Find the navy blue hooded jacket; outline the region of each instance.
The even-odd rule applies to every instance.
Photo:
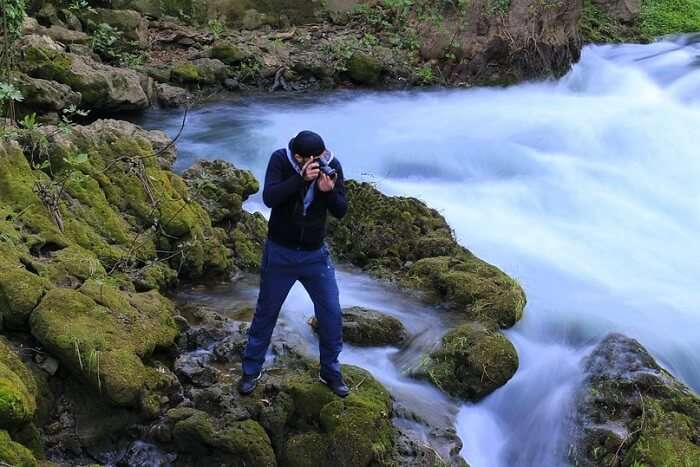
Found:
[[[316,183],[316,181],[306,182],[289,161],[285,149],[278,149],[271,156],[266,172],[263,193],[263,202],[272,210],[268,224],[268,238],[275,242],[291,248],[306,250],[319,249],[323,244],[326,233],[327,211],[340,220],[347,212],[347,203],[342,166],[336,157],[328,164],[338,172],[334,189],[329,192],[323,192],[316,187],[314,199],[304,216],[304,196],[309,183]]]

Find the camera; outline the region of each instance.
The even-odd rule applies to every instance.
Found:
[[[330,166],[326,160],[322,158],[318,158],[316,162],[318,163],[320,171],[330,177],[334,177],[337,173],[336,170],[331,167]]]

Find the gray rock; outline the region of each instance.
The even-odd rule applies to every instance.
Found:
[[[211,354],[203,351],[196,351],[184,354],[177,358],[174,364],[174,370],[178,377],[183,378],[195,386],[200,387],[208,387],[217,382],[218,371],[209,364],[211,360]]]
[[[132,10],[125,10],[101,8],[84,11],[81,16],[86,25],[88,30],[92,31],[101,23],[105,23],[122,32],[125,39],[137,42],[140,46],[145,47],[148,43],[148,20],[143,17],[139,12]]]
[[[351,307],[343,309],[343,339],[347,342],[359,346],[380,346],[393,345],[398,346],[405,342],[408,336],[406,330],[401,322],[397,319],[391,316],[376,311],[361,307]],[[314,317],[309,323],[316,331],[319,325]]]
[[[59,367],[59,362],[54,358],[47,354],[36,354],[34,359],[38,366],[42,369],[47,373],[52,376],[56,373]]]
[[[182,88],[164,83],[158,83],[156,86],[156,93],[158,102],[162,107],[176,108],[186,103],[191,98],[191,94],[186,90]]]
[[[225,88],[230,91],[236,91],[240,90],[240,84],[237,79],[231,78],[226,78],[223,83]]]
[[[39,27],[37,32],[48,36],[54,40],[66,44],[73,44],[71,43],[86,44],[89,42],[90,38],[86,33],[69,29],[59,25],[52,25],[48,28],[40,26]]]
[[[70,105],[78,105],[81,100],[81,95],[73,90],[67,85],[53,81],[35,78],[19,72],[15,77],[14,83],[22,93],[24,100],[17,106],[24,112],[28,112],[35,111],[39,112],[52,111],[60,111]]]

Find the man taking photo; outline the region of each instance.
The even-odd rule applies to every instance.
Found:
[[[342,318],[334,265],[325,242],[327,211],[340,220],[348,210],[341,164],[325,146],[323,139],[312,131],[302,131],[290,141],[287,149],[278,149],[272,155],[268,164],[264,182],[263,201],[271,210],[268,226],[268,234],[262,257],[259,295],[242,362],[242,376],[238,384],[238,391],[244,395],[252,394],[262,374],[262,366],[281,307],[294,283],[300,281],[311,298],[319,328],[320,372],[318,378],[340,397],[348,396],[349,390],[342,377],[338,356],[342,348]]]

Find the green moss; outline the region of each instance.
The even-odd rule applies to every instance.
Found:
[[[653,38],[668,34],[700,32],[700,1],[696,0],[642,0],[642,4],[640,24],[640,29],[642,36],[649,38]]]
[[[224,63],[228,65],[234,65],[239,63],[248,57],[241,49],[234,44],[221,41],[223,42],[218,42],[213,45],[210,52],[211,57],[221,60]]]
[[[579,29],[584,41],[589,42],[596,43],[619,42],[624,40],[626,33],[625,29],[618,21],[613,18],[603,9],[591,0],[584,0],[582,13],[579,22]]]
[[[347,65],[348,74],[352,80],[358,83],[368,85],[375,85],[380,80],[383,67],[381,63],[375,58],[364,53],[356,52],[351,57]]]
[[[514,347],[501,333],[488,329],[477,323],[471,323],[460,326],[443,337],[440,347],[429,355],[423,362],[419,372],[426,375],[435,385],[451,395],[473,401],[479,400],[503,385],[513,376],[518,367],[518,356]]]
[[[201,79],[198,68],[194,65],[190,63],[180,63],[175,65],[171,68],[170,75],[170,79],[175,82],[184,83],[198,83]]]
[[[28,317],[46,291],[50,286],[45,280],[33,273],[28,271],[24,265],[20,262],[18,257],[14,255],[15,251],[9,249],[9,245],[3,245],[2,248],[8,248],[7,252],[0,251],[0,308],[2,315],[3,326],[11,330],[26,330]]]
[[[0,430],[0,462],[9,464],[15,467],[37,467],[37,461],[28,449],[12,440],[6,431]]]
[[[352,390],[347,398],[341,399],[334,395],[326,386],[319,384],[316,378],[318,367],[312,364],[308,370],[300,373],[286,382],[283,387],[283,392],[291,394],[296,417],[292,417],[294,427],[302,433],[290,435],[285,458],[289,466],[325,465],[352,466],[378,464],[389,458],[393,449],[393,428],[391,422],[391,400],[387,391],[367,372],[359,367],[343,365],[343,376]]]
[[[135,405],[145,384],[145,368],[141,360],[159,346],[170,346],[178,333],[172,316],[173,308],[169,301],[154,292],[135,294],[120,291],[110,286],[89,280],[78,291],[70,289],[54,289],[47,294],[30,318],[31,332],[39,341],[76,374],[115,403],[121,405]]]
[[[0,428],[13,428],[29,421],[33,415],[36,408],[36,402],[33,395],[19,376],[4,364],[0,362]]]
[[[258,212],[251,214],[246,212],[242,212],[242,217],[231,234],[233,242],[234,256],[233,261],[239,268],[249,271],[258,271],[261,266],[261,262],[264,243],[267,237],[267,221],[262,214]]]
[[[181,411],[175,414],[171,410],[168,417],[175,416],[179,419],[173,428],[173,435],[179,450],[188,454],[201,455],[210,454],[214,449],[217,460],[231,466],[261,465],[272,466],[276,465],[276,460],[269,437],[260,424],[253,420],[236,421],[216,420],[203,412],[193,410],[189,411]]]

